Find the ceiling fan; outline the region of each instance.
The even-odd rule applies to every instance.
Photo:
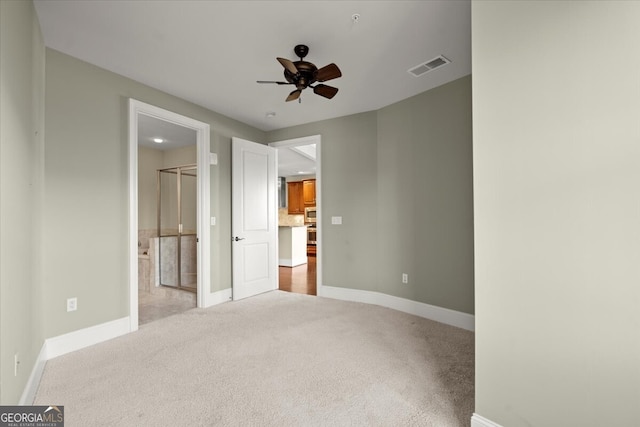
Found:
[[[294,47],[294,52],[301,60],[293,62],[285,58],[276,58],[284,68],[284,76],[287,82],[279,81],[257,81],[257,83],[271,83],[281,85],[296,85],[296,90],[292,91],[286,99],[287,102],[298,99],[301,102],[300,96],[303,90],[309,87],[313,89],[314,93],[329,99],[333,98],[339,89],[322,83],[314,85],[314,83],[328,81],[342,76],[341,72],[337,65],[333,63],[319,69],[313,64],[302,59],[308,54],[309,48],[305,45],[300,44]]]

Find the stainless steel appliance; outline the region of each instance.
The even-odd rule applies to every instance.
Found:
[[[317,212],[316,207],[306,207],[304,213],[304,222],[307,224],[315,224],[317,220]]]
[[[307,244],[310,245],[316,245],[317,243],[317,231],[316,224],[314,223],[312,224],[307,224]]]

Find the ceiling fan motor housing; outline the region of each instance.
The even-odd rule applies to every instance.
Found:
[[[300,61],[293,62],[299,73],[295,74],[291,73],[289,70],[285,69],[284,74],[285,79],[289,82],[295,84],[298,89],[303,89],[316,82],[317,68],[315,65],[309,62],[300,60]]]

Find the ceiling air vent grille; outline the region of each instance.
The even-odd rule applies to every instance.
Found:
[[[412,68],[408,70],[409,73],[417,77],[435,69],[445,65],[452,61],[441,55],[439,56],[419,65]]]

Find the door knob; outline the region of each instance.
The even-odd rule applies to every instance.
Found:
[[[231,241],[237,241],[235,242],[246,239],[244,238],[236,237],[231,239],[233,240]]]

